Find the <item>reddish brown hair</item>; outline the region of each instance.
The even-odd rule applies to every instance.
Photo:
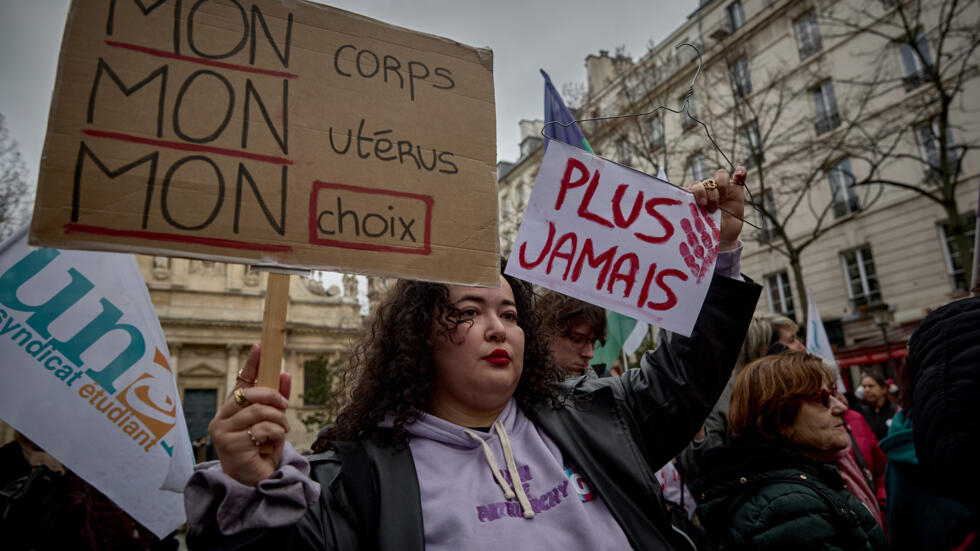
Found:
[[[763,357],[744,367],[735,378],[728,419],[731,432],[736,435],[755,434],[774,439],[782,438],[782,430],[793,423],[804,400],[809,396],[819,391],[824,384],[832,384],[833,380],[819,358],[800,351],[789,351]]]

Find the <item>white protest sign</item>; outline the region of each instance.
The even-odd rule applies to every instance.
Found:
[[[182,490],[192,471],[192,453],[176,384],[170,369],[167,343],[133,255],[32,248],[26,244],[27,228],[23,228],[0,245],[0,355],[4,360],[0,375],[0,417],[88,482],[159,537],[163,537],[185,523]]]
[[[691,194],[657,179],[559,142],[551,141],[546,152],[508,262],[506,273],[686,336],[690,335],[708,289],[717,256],[720,222],[719,212],[708,214],[696,205]]]

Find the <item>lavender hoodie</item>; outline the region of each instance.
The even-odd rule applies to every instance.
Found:
[[[537,548],[562,549],[620,550],[631,548],[625,535],[603,502],[588,487],[588,482],[563,461],[562,453],[552,441],[527,419],[511,398],[489,433],[471,430],[427,414],[405,427],[412,436],[409,444],[419,480],[426,550],[501,550]],[[520,478],[519,486],[513,484],[514,478]]]

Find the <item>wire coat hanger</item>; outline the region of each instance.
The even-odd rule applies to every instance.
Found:
[[[616,119],[644,117],[653,115],[660,111],[667,111],[677,114],[683,114],[702,127],[708,140],[729,165],[731,173],[734,173],[736,167],[713,138],[706,124],[690,113],[690,101],[694,93],[694,88],[703,66],[703,61],[700,50],[693,44],[685,42],[676,45],[675,50],[685,46],[692,48],[696,53],[698,60],[698,65],[679,111],[663,105],[659,106],[649,111],[638,113],[578,119],[565,123],[558,121],[551,121],[544,123],[540,133],[547,139],[553,139],[544,132],[550,125],[559,125],[565,128],[577,123],[612,120]],[[722,210],[757,229],[763,229],[753,223],[726,210]],[[680,186],[667,182],[669,184],[680,189],[685,189]]]

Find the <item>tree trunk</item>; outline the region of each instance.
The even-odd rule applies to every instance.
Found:
[[[958,252],[964,270],[965,284],[965,289],[969,291],[969,287],[972,281],[972,276],[974,264],[973,255],[973,244],[966,234],[969,230],[954,201],[954,202],[944,204],[947,215],[948,236],[952,238],[952,246],[949,248],[951,253]]]
[[[796,310],[803,315],[796,320],[798,324],[802,325],[806,324],[808,304],[806,296],[806,289],[803,276],[800,251],[792,249],[789,252],[790,265],[793,272],[794,281],[796,285],[800,307]]]

